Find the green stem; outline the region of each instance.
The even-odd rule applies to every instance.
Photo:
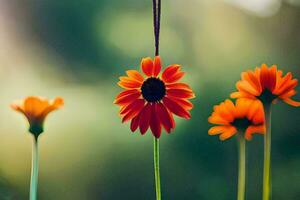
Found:
[[[264,104],[265,122],[266,132],[264,136],[264,162],[263,181],[263,200],[270,200],[271,194],[271,177],[270,173],[271,169],[271,103],[266,103]]]
[[[238,189],[237,200],[244,200],[245,196],[245,183],[246,165],[246,151],[245,138],[241,135],[239,134],[238,140],[239,146],[239,165],[238,182]]]
[[[30,200],[35,200],[37,199],[37,195],[38,177],[38,166],[39,168],[38,161],[38,141],[37,137],[34,137],[34,140],[32,144],[32,165],[31,174],[30,191]]]
[[[154,163],[155,179],[156,196],[156,200],[161,200],[161,194],[160,177],[159,160],[159,139],[155,138],[154,139]]]

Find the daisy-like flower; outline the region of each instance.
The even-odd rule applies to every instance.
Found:
[[[235,104],[230,100],[226,100],[218,105],[214,106],[214,111],[208,119],[209,122],[217,125],[213,127],[208,130],[209,135],[219,135],[220,140],[225,140],[229,138],[238,133],[243,134],[244,138],[251,141],[253,133],[264,134],[265,130],[264,123],[264,113],[262,105],[260,101],[242,98],[236,100]]]
[[[148,57],[141,60],[141,69],[146,77],[145,77],[136,70],[126,70],[127,76],[120,77],[119,86],[125,89],[115,99],[114,103],[120,106],[120,114],[122,117],[122,122],[131,121],[131,131],[134,132],[139,127],[141,134],[145,134],[149,127],[156,138],[160,138],[162,126],[169,134],[175,127],[175,122],[173,116],[173,114],[188,120],[191,116],[189,111],[193,108],[193,104],[188,99],[194,98],[195,96],[191,88],[185,83],[177,82],[185,75],[180,69],[180,65],[173,64],[169,66],[159,75],[162,67],[160,57],[156,56],[153,60]]]
[[[243,72],[241,76],[241,80],[237,82],[236,86],[238,91],[231,94],[231,98],[256,98],[260,99],[264,103],[270,103],[277,99],[280,99],[289,104],[293,106],[300,106],[300,102],[295,101],[290,98],[296,94],[295,88],[298,84],[298,80],[293,78],[291,73],[289,71],[285,76],[281,70],[278,70],[276,65],[269,67],[265,64],[262,64],[260,68],[257,67],[254,71],[250,70],[246,72]]]
[[[35,96],[31,96],[21,100],[17,101],[11,104],[11,107],[15,110],[25,115],[28,121],[30,126],[29,128],[29,132],[30,132],[37,137],[42,133],[44,129],[43,126],[45,119],[49,113],[53,111],[58,109],[63,106],[63,99],[58,97],[53,100],[49,101],[50,100],[40,97]]]

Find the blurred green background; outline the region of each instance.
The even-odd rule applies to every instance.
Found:
[[[152,148],[152,137],[150,133],[144,136],[130,132],[128,124],[122,124],[118,114],[118,107],[112,103],[116,94],[122,90],[117,85],[118,77],[124,74],[126,69],[139,68],[141,57],[154,56],[154,40],[152,26],[152,6],[150,0],[130,0],[124,1],[94,0],[62,1],[40,0],[2,0],[0,4],[0,160],[0,200],[22,200],[28,199],[31,159],[31,135],[27,133],[27,125],[24,117],[10,109],[9,104],[14,100],[30,95],[38,95],[52,98],[61,95],[66,101],[63,109],[51,114],[46,121],[45,133],[40,137],[40,156],[39,199],[44,200],[101,200],[140,199],[151,200],[155,199]],[[235,82],[239,79],[241,71],[253,68],[261,63],[276,64],[285,72],[292,71],[295,77],[300,77],[300,1],[294,0],[192,0],[188,1],[176,0],[162,0],[161,55],[165,66],[174,63],[182,64],[183,70],[187,72],[185,79],[195,91],[197,98],[193,100],[195,107],[192,111],[192,119],[188,121],[179,118],[177,128],[171,135],[163,134],[161,138],[161,171],[163,199],[168,200],[236,200],[237,170],[237,147],[235,138],[222,142],[216,137],[208,136],[207,131],[210,126],[207,121],[213,106],[228,97],[229,93],[235,90]],[[300,110],[279,102],[273,109],[273,147],[272,158],[273,200],[300,200]],[[262,136],[258,135],[248,145],[248,157],[247,200],[261,200],[262,165]]]

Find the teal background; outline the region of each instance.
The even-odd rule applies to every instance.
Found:
[[[40,138],[39,200],[86,200],[155,199],[152,146],[152,137],[149,131],[144,137],[137,133],[130,133],[129,124],[122,124],[118,114],[118,107],[112,104],[115,96],[122,90],[117,86],[118,77],[123,75],[127,69],[139,69],[140,58],[154,55],[154,44],[151,1],[131,0],[124,1],[94,0],[63,1],[39,0],[2,0],[0,6],[0,200],[19,200],[28,199],[31,159],[31,149],[32,137],[27,131],[28,125],[24,117],[10,109],[9,104],[14,100],[30,95],[37,95],[53,98],[59,95],[65,99],[65,106],[61,110],[50,114],[46,121],[45,131]],[[210,126],[207,121],[213,106],[228,98],[230,93],[235,90],[235,83],[240,77],[241,72],[264,63],[269,65],[276,64],[285,72],[291,71],[295,77],[300,77],[300,25],[300,0],[255,0],[251,1],[233,0],[192,0],[188,1],[174,0],[162,0],[161,35],[161,55],[164,66],[175,63],[181,64],[186,74],[183,80],[191,85],[197,97],[192,101],[195,106],[192,112],[192,119],[187,121],[176,117],[177,129],[170,135],[163,134],[161,138],[161,171],[162,195],[164,200],[236,200],[237,174],[237,149],[236,138],[222,142],[216,137],[206,134]],[[272,124],[273,137],[272,150],[273,200],[300,200],[300,110],[280,102],[274,106]],[[247,145],[247,180],[246,191],[248,200],[261,199],[263,146],[263,136],[257,135]],[[300,100],[300,94],[293,98]]]

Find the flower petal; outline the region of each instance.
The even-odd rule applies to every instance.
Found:
[[[145,102],[145,100],[143,99],[137,99],[131,102],[131,103],[126,106],[124,106],[125,108],[120,111],[121,116],[122,115],[127,113],[136,107],[141,107],[138,105],[140,105],[144,106]]]
[[[120,105],[126,105],[137,99],[141,96],[141,93],[139,91],[135,91],[137,92],[126,94],[128,95],[123,95],[115,100],[114,103]]]
[[[292,100],[291,98],[285,98],[287,99],[283,99],[283,101],[290,105],[295,107],[299,107],[300,106],[300,102]]]
[[[160,56],[156,56],[154,59],[154,66],[152,75],[155,77],[157,77],[160,72],[162,67],[161,66],[161,61]]]
[[[168,109],[169,110],[176,115],[186,119],[190,119],[191,117],[190,113],[186,110],[180,105],[174,101],[167,97],[164,97],[162,101],[163,101],[164,104]]]
[[[132,132],[135,132],[139,125],[139,122],[140,114],[139,114],[131,120],[131,123],[130,128]]]
[[[174,119],[172,119],[172,115],[166,108],[162,103],[158,103],[156,107],[156,111],[160,121],[167,133],[170,133],[171,129],[175,128],[173,123]]]
[[[157,113],[156,106],[158,105],[155,103],[151,105],[151,113],[150,124],[150,128],[153,134],[156,138],[159,138],[161,135],[161,124],[158,116]]]
[[[231,127],[219,136],[220,140],[222,140],[222,141],[227,139],[231,137],[235,134],[237,133],[237,132],[236,128],[232,126],[233,127]]]
[[[182,89],[167,89],[166,94],[169,96],[177,98],[183,98],[190,99],[195,97],[194,93],[190,90]]]
[[[144,77],[136,70],[127,70],[126,72],[129,77],[134,79],[140,82],[143,82],[144,81]]]
[[[149,57],[145,58],[143,58],[141,62],[141,66],[142,70],[146,76],[150,77],[151,76],[152,76],[153,69],[154,65],[152,59]]]
[[[181,106],[186,110],[191,110],[193,108],[193,104],[188,100],[180,98],[173,98],[171,99],[177,102],[175,103],[177,103]]]
[[[208,132],[209,135],[217,135],[222,133],[228,130],[231,126],[229,125],[225,126],[215,126],[210,128]]]
[[[139,99],[135,101],[132,105],[128,111],[124,116],[122,120],[122,124],[123,123],[127,121],[130,120],[136,116],[140,113],[144,106],[144,101],[140,101]]]
[[[183,77],[184,73],[185,72],[180,72],[180,65],[172,65],[168,67],[167,67],[162,74],[162,78],[165,83],[172,83],[177,81],[181,78]]]
[[[149,102],[142,110],[140,114],[139,127],[140,131],[142,135],[145,134],[149,127],[150,120],[151,114],[151,105]]]
[[[192,91],[191,87],[187,84],[183,83],[173,83],[169,84],[166,84],[166,88],[177,89],[182,89],[191,90]]]
[[[253,126],[254,125],[250,126],[246,129],[245,134],[245,139],[250,140],[252,139],[252,136],[254,133],[259,134],[265,134],[265,125]]]

